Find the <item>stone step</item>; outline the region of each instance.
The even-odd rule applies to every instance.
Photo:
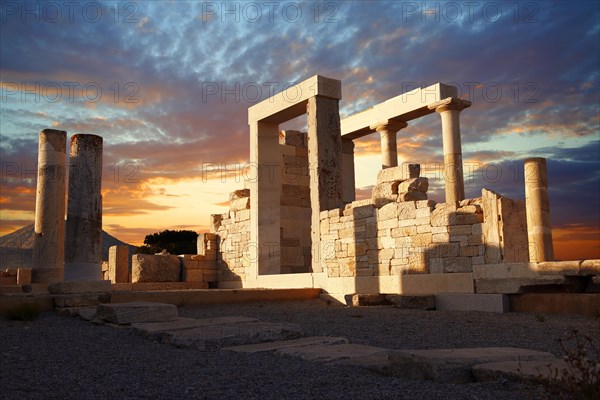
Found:
[[[393,295],[391,294],[386,296],[387,300],[395,306],[395,307],[403,309],[413,309],[432,310],[436,309],[436,295]]]
[[[184,330],[166,333],[163,337],[163,342],[172,344],[178,347],[190,347],[205,351],[214,351],[226,347],[241,345],[300,338],[304,335],[301,329],[297,324],[285,323],[250,322],[248,323],[237,323],[231,324],[209,325],[198,328]]]
[[[466,383],[475,381],[471,370],[474,365],[496,362],[509,361],[548,361],[555,360],[555,356],[549,353],[517,348],[503,347],[487,347],[484,348],[442,349],[424,350],[400,350],[390,351],[390,374],[394,376],[420,380],[429,380],[447,383]]]
[[[197,328],[214,325],[235,324],[254,322],[258,321],[257,319],[253,318],[238,316],[224,316],[226,317],[221,317],[202,319],[198,319],[179,317],[173,321],[163,322],[141,323],[133,323],[132,326],[137,333],[147,337],[156,338],[172,333],[183,330],[188,330],[193,328]]]
[[[298,357],[305,361],[329,363],[339,365],[352,365],[378,371],[384,373],[389,369],[389,349],[356,344],[339,344],[335,345],[319,344],[309,346],[285,348],[276,351],[275,355]]]
[[[169,304],[146,302],[133,302],[131,303],[101,304],[97,305],[97,318],[106,322],[118,324],[128,324],[146,322],[160,322],[173,321],[178,318],[177,306]]]
[[[370,306],[389,305],[389,302],[384,294],[352,294],[350,295],[346,295],[345,298],[346,304],[349,306],[359,307],[366,306]]]
[[[111,299],[110,293],[92,293],[88,294],[58,294],[52,296],[55,306],[61,308],[74,307],[78,307],[95,306],[101,303],[109,303]]]
[[[221,350],[228,351],[253,354],[254,353],[268,352],[282,349],[303,347],[313,345],[336,345],[349,343],[348,339],[341,337],[318,336],[314,337],[308,337],[281,341],[267,342],[263,343],[226,347]]]
[[[87,321],[92,321],[97,319],[97,308],[95,307],[82,307],[78,309],[78,313],[79,317]]]
[[[55,312],[59,314],[60,315],[72,317],[78,316],[78,307],[55,307]]]
[[[56,307],[55,310],[58,314],[73,317],[78,316],[85,320],[91,321],[96,318],[96,306],[91,306],[89,307],[86,306],[82,307]]]
[[[500,379],[504,379],[518,382],[523,381],[541,383],[559,379],[563,376],[563,371],[569,374],[569,368],[567,363],[561,359],[553,359],[555,360],[533,361],[510,361],[480,364],[472,367],[472,372],[475,380],[479,382],[490,381],[496,381]]]
[[[47,288],[49,293],[54,294],[77,294],[86,293],[84,294],[93,293],[106,293],[111,291],[111,281],[105,280],[100,280],[96,281],[65,281],[48,284]]]

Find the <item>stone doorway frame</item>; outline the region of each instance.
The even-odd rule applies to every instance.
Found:
[[[319,216],[320,212],[342,206],[342,149],[339,110],[339,101],[341,97],[341,81],[316,75],[281,92],[247,109],[250,134],[250,163],[253,173],[249,183],[251,202],[249,259],[250,263],[246,282],[251,288],[256,286],[259,275],[272,275],[281,273],[280,234],[281,219],[280,207],[281,166],[279,162],[279,125],[307,113],[308,119],[308,154],[311,204],[311,233],[312,273],[322,272],[320,249],[320,227]]]

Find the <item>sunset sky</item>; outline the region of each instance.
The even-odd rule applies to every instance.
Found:
[[[600,3],[592,1],[405,2],[401,1],[261,2],[142,1],[120,2],[31,2],[1,1],[0,49],[0,153],[2,168],[0,199],[0,235],[6,234],[33,222],[38,133],[46,128],[101,135],[104,139],[103,194],[104,230],[131,244],[142,244],[145,235],[164,229],[208,230],[209,214],[225,212],[229,192],[244,187],[243,166],[249,161],[248,107],[298,82],[317,74],[342,80],[341,116],[347,116],[414,88],[440,82],[458,86],[460,96],[473,102],[472,107],[460,113],[467,197],[478,197],[483,186],[512,198],[524,198],[522,170],[525,157],[547,157],[555,251],[558,259],[600,258]],[[420,162],[426,170],[442,160],[440,116],[434,114],[410,123],[398,136],[399,162]],[[369,196],[381,163],[378,134],[355,142],[357,197]],[[430,172],[430,198],[443,201],[443,181]],[[304,128],[304,116],[281,127]]]

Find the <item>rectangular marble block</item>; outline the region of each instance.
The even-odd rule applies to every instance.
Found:
[[[176,320],[178,316],[177,306],[169,304],[146,302],[133,302],[131,303],[103,304],[97,305],[97,318],[109,322],[117,324],[126,324],[146,322],[164,322]]]

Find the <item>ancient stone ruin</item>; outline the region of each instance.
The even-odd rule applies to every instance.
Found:
[[[505,310],[504,294],[522,293],[534,288],[549,290],[560,287],[581,292],[599,287],[600,260],[554,261],[545,158],[525,159],[525,200],[511,199],[483,187],[478,198],[465,199],[459,114],[472,104],[457,97],[457,88],[439,83],[405,93],[341,120],[339,114],[339,102],[343,95],[340,81],[316,75],[294,87],[295,99],[282,92],[249,108],[251,176],[244,187],[230,194],[228,212],[211,216],[211,231],[199,235],[197,255],[134,255],[130,271],[127,248],[113,247],[108,262],[102,264],[99,255],[102,218],[101,194],[102,138],[94,135],[77,134],[71,138],[66,236],[61,222],[65,214],[65,182],[66,132],[46,129],[40,133],[38,186],[36,208],[34,260],[30,281],[34,283],[111,280],[114,290],[273,288],[315,288],[331,298],[344,302],[348,295],[434,295],[442,301],[443,295],[492,295],[493,308]],[[441,121],[445,202],[437,203],[428,198],[429,180],[421,174],[420,164],[398,165],[396,137],[399,130],[409,131],[411,121],[437,113]],[[354,140],[370,134],[380,134],[382,162],[370,199],[355,201]],[[281,131],[279,125],[306,113],[308,132]],[[6,271],[3,280],[17,284],[17,270]],[[20,284],[27,284],[28,271],[22,268]]]
[[[465,199],[460,130],[460,113],[472,104],[459,98],[455,87],[439,84],[405,93],[340,121],[338,107],[341,96],[341,82],[320,76],[316,76],[297,85],[297,101],[291,102],[282,93],[249,108],[251,144],[250,160],[255,173],[249,181],[249,188],[231,193],[229,212],[212,216],[212,231],[217,237],[218,286],[222,288],[253,287],[317,287],[341,301],[348,294],[396,293],[401,294],[483,293],[490,294],[517,293],[530,286],[559,285],[579,279],[590,279],[598,273],[599,261],[553,262],[552,240],[545,159],[533,158],[525,161],[526,201],[510,199],[485,188],[479,198]],[[416,164],[398,166],[396,135],[399,130],[408,128],[411,121],[434,113],[440,114],[444,158],[443,165],[446,202],[438,203],[427,199],[428,179],[420,176],[420,166]],[[354,201],[354,139],[377,132],[381,139],[382,167],[370,199]],[[306,112],[309,132],[279,131],[279,125]]]

